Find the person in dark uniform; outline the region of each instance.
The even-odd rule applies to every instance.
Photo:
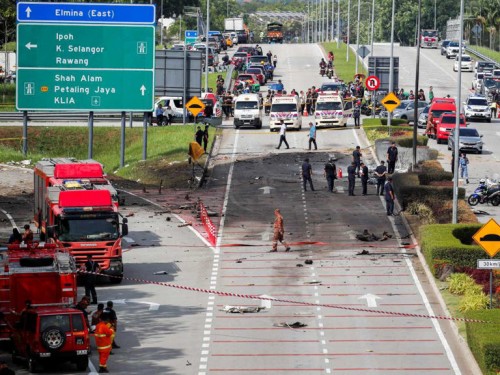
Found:
[[[360,150],[360,146],[356,146],[356,149],[354,150],[352,155],[354,164],[356,169],[356,174],[359,178],[360,167],[362,154]]]
[[[384,195],[384,185],[386,180],[387,170],[384,161],[381,161],[381,163],[375,170],[375,174],[377,178],[377,195]]]
[[[394,202],[395,198],[394,191],[392,183],[392,177],[389,176],[386,183],[385,184],[384,188],[386,204],[386,211],[388,216],[392,216],[394,212]]]
[[[361,172],[360,170],[361,177],[362,191],[362,195],[365,196],[367,195],[368,174],[368,168],[362,161],[360,165],[361,167]]]
[[[356,175],[356,165],[354,161],[353,161],[349,167],[347,168],[348,178],[348,195],[350,196],[354,196],[355,181]]]
[[[205,127],[203,137],[203,147],[205,152],[207,151],[207,147],[209,138],[209,126],[208,123]]]
[[[354,125],[355,127],[359,127],[360,125],[360,106],[359,102],[357,102],[354,104],[353,113]]]
[[[313,192],[315,190],[313,186],[312,177],[312,168],[308,158],[306,158],[303,163],[302,166],[302,171],[303,183],[304,191],[307,191],[306,183],[309,182],[310,187]]]
[[[328,162],[325,164],[324,171],[324,176],[326,177],[328,185],[328,190],[333,193],[334,183],[335,178],[336,180],[336,166],[333,158],[330,158]]]
[[[103,311],[102,316],[103,316],[108,313],[109,318],[109,322],[110,322],[112,327],[115,332],[115,336],[116,335],[117,329],[117,316],[116,312],[113,307],[114,307],[113,301],[107,301],[107,303],[106,307]],[[117,336],[113,337],[112,348],[119,349],[120,347],[116,342],[115,337]]]
[[[197,132],[195,134],[195,139],[197,143],[201,146],[202,146],[203,137],[204,135],[204,131],[200,129],[202,128],[199,125],[197,128]]]
[[[85,271],[87,272],[84,277],[85,283],[85,295],[92,296],[92,304],[97,304],[97,295],[95,287],[97,276],[96,274],[100,272],[101,268],[98,262],[97,262],[92,259],[92,255],[89,254],[87,257],[87,260],[84,265]]]
[[[388,174],[393,174],[395,169],[395,165],[398,159],[398,150],[396,146],[395,142],[392,142],[392,145],[388,148],[387,153],[388,170]]]

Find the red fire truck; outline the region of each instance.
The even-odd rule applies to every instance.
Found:
[[[66,249],[58,248],[56,244],[42,244],[35,243],[26,245],[10,245],[6,251],[1,251],[0,278],[0,340],[12,340],[13,361],[26,360],[30,372],[36,372],[38,365],[48,361],[72,361],[80,371],[87,368],[90,349],[89,334],[82,311],[69,307],[75,303],[77,294],[76,267],[74,259]]]
[[[35,193],[34,216],[34,222],[40,230],[42,240],[50,238],[63,247],[69,249],[79,265],[83,264],[89,254],[98,262],[104,275],[114,276],[109,278],[111,282],[118,283],[122,281],[123,271],[121,236],[128,234],[127,219],[118,214],[118,194],[105,175],[101,164],[92,160],[81,161],[65,159],[44,159],[36,164],[34,172],[34,189]]]

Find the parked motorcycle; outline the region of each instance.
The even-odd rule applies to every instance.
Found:
[[[327,72],[327,76],[330,80],[332,78],[334,73],[333,68],[334,67],[330,67],[331,68],[328,68]]]
[[[468,201],[469,205],[474,206],[479,203],[484,204],[490,203],[494,206],[498,206],[500,203],[500,186],[498,182],[487,179],[481,179],[479,185],[472,194],[468,197]]]
[[[320,75],[323,77],[325,75],[326,71],[327,70],[323,67],[320,67]]]

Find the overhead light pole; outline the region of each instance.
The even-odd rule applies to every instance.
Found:
[[[374,54],[374,23],[375,5],[375,0],[372,0],[372,4],[371,21],[371,46],[370,53],[372,57]]]
[[[209,57],[209,43],[210,15],[210,0],[207,0],[207,16],[206,21],[207,19],[206,30],[206,36],[205,34],[206,42],[206,52],[205,71],[205,93],[208,93],[208,71],[209,63],[208,65]]]
[[[415,88],[414,109],[414,116],[413,139],[413,146],[412,150],[413,154],[413,170],[416,166],[417,160],[417,135],[418,107],[419,76],[420,49],[421,38],[417,38],[416,49],[417,47],[416,60]],[[417,30],[421,29],[420,28],[421,16],[421,0],[418,0]]]
[[[462,78],[461,69],[462,58],[463,40],[463,36],[464,0],[461,0],[460,5],[460,20],[459,43],[457,83],[457,93],[456,108],[457,106],[454,139],[454,163],[453,194],[452,223],[452,224],[456,224],[458,220],[458,181],[459,143],[460,116],[461,110],[461,82]]]
[[[346,40],[347,44],[346,55],[346,61],[349,61],[349,57],[350,33],[350,10],[351,0],[348,0],[348,5],[347,24],[347,31]]]
[[[391,31],[390,52],[390,56],[389,79],[389,93],[393,93],[394,89],[394,76],[393,72],[394,68],[394,34],[395,12],[395,0],[392,0],[392,4],[391,27]],[[392,113],[388,111],[388,119],[387,123],[389,136],[391,133],[391,125]]]
[[[337,0],[337,49],[339,49],[340,39],[341,35],[340,34],[340,0]]]
[[[330,40],[329,23],[329,0],[325,0],[326,5],[326,9],[325,11],[326,15],[326,19],[325,40],[329,41]]]
[[[356,58],[355,69],[355,73],[358,74],[359,55],[358,54],[359,47],[360,27],[360,20],[361,0],[358,0],[358,4],[357,23],[357,28],[356,47]]]

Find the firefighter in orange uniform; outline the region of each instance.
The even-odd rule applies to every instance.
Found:
[[[109,314],[103,313],[101,316],[101,321],[97,325],[95,331],[95,339],[97,348],[99,355],[99,373],[108,373],[107,365],[107,361],[111,352],[113,339],[115,335],[115,332],[112,327],[110,322],[110,318]]]

